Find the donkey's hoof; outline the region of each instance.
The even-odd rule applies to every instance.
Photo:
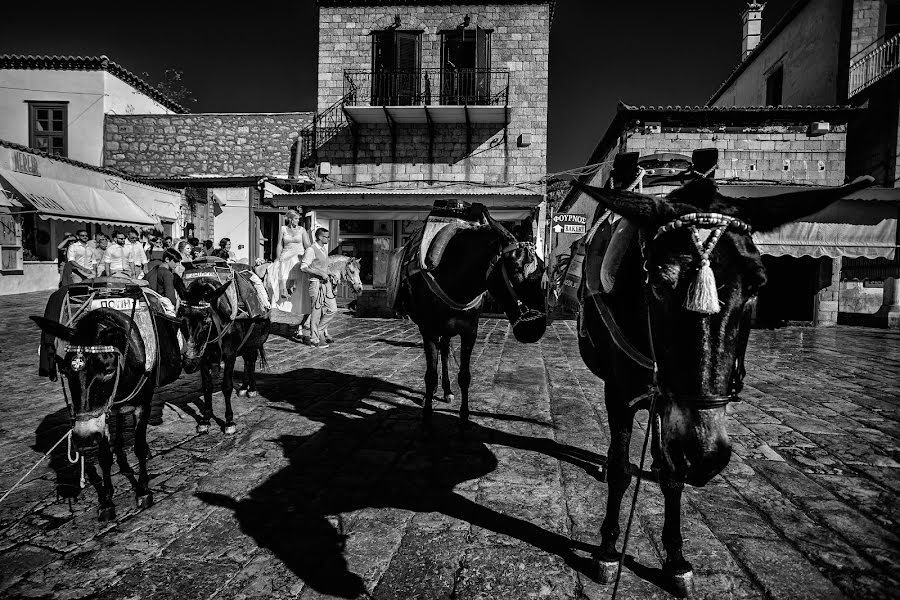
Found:
[[[258,396],[258,391],[254,390],[248,390],[247,393],[247,397],[252,398],[254,398]]]
[[[445,403],[453,403],[455,400],[455,395],[452,393],[448,392],[444,394],[444,398],[443,399]]]
[[[694,585],[693,571],[687,571],[683,573],[674,573],[672,574],[674,586],[677,596],[681,598],[693,598],[695,590]]]
[[[618,562],[605,560],[593,559],[592,561],[595,567],[596,581],[602,584],[608,584],[614,582],[618,569]]]
[[[228,435],[232,435],[236,433],[236,425],[234,424],[227,424],[224,430],[224,433]]]
[[[196,426],[196,430],[198,434],[208,434],[210,429],[210,428],[209,424],[199,424]]]
[[[239,389],[237,392],[237,396],[240,397],[247,397],[248,393],[249,392],[245,389]]]
[[[144,495],[140,495],[136,496],[136,505],[138,509],[146,509],[152,507],[154,503],[153,493],[149,492]]]
[[[104,522],[110,521],[115,519],[116,515],[115,506],[110,506],[108,507],[100,507],[98,510],[98,517],[99,521]]]

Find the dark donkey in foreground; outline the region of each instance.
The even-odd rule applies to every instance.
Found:
[[[451,338],[456,335],[461,337],[458,381],[461,396],[460,427],[465,427],[468,417],[468,391],[471,379],[470,362],[477,335],[483,296],[487,290],[502,307],[512,325],[513,334],[520,343],[535,343],[541,338],[546,328],[546,302],[542,286],[543,264],[537,255],[533,244],[517,240],[510,232],[492,218],[483,205],[473,204],[472,210],[483,215],[483,225],[457,231],[447,243],[443,259],[435,269],[414,274],[402,285],[398,295],[398,305],[418,326],[423,339],[426,359],[425,390],[423,422],[429,428],[433,409],[432,403],[438,380],[437,364],[439,347],[442,364],[442,380],[445,402],[453,401],[448,373],[448,362]],[[418,251],[417,247],[405,251]]]
[[[235,283],[233,279],[224,284],[215,283],[204,279],[194,281],[187,287],[185,302],[180,306],[179,314],[184,320],[187,331],[187,338],[184,350],[184,371],[193,374],[199,367],[204,400],[203,411],[197,426],[198,433],[208,433],[210,421],[213,417],[212,404],[212,367],[224,360],[224,368],[221,387],[225,402],[225,419],[224,432],[230,435],[236,432],[231,399],[233,391],[233,372],[238,355],[244,359],[244,379],[237,396],[257,396],[255,374],[257,358],[265,369],[266,363],[264,344],[272,327],[269,317],[234,319],[231,303],[236,301],[236,295],[225,295]]]
[[[743,357],[748,339],[750,308],[766,278],[760,255],[751,238],[751,231],[764,232],[822,209],[850,191],[871,185],[869,176],[841,188],[802,191],[764,198],[734,199],[722,196],[713,182],[705,178],[693,181],[662,199],[625,191],[576,185],[606,208],[624,217],[615,232],[623,241],[611,243],[606,252],[588,242],[581,293],[580,350],[586,365],[605,382],[605,399],[611,435],[608,457],[608,494],[606,514],[601,529],[601,545],[595,556],[601,582],[614,578],[620,556],[616,550],[622,497],[632,481],[629,451],[634,413],[641,407],[652,410],[653,454],[666,507],[662,539],[667,556],[663,567],[683,596],[692,591],[692,568],[682,554],[680,507],[684,483],[702,487],[728,464],[732,450],[725,428],[727,402],[738,398],[744,373]],[[613,289],[590,289],[598,274],[602,285],[604,275],[617,275]],[[620,256],[615,266],[603,262],[605,254]]]
[[[145,344],[131,314],[109,308],[98,308],[85,314],[72,328],[46,317],[31,317],[46,334],[68,342],[61,356],[54,354],[56,365],[67,381],[72,422],[72,440],[76,448],[86,448],[99,442],[99,461],[102,472],[102,482],[93,481],[99,496],[99,518],[104,521],[115,518],[111,469],[114,454],[122,472],[132,478],[138,507],[145,508],[153,504],[153,496],[149,487],[147,430],[155,388],[176,380],[182,368],[177,338],[177,324],[165,316],[154,314],[159,348],[154,370],[145,371]],[[139,463],[138,479],[133,481],[133,472],[124,453],[124,421],[134,414],[134,450]],[[115,418],[115,440],[111,440],[110,421]],[[132,294],[134,301],[141,297],[137,289]]]

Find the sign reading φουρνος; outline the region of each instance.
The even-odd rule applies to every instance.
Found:
[[[582,234],[586,233],[586,227],[587,219],[586,215],[570,213],[560,213],[553,216],[553,231],[557,233],[574,234]]]

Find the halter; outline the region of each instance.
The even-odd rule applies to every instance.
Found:
[[[70,406],[70,415],[73,421],[83,421],[96,418],[103,414],[108,414],[111,410],[129,402],[142,390],[147,380],[146,373],[142,373],[138,382],[130,394],[121,400],[115,400],[122,373],[124,372],[125,355],[116,347],[109,345],[96,345],[88,346],[70,345],[65,348],[64,355],[71,353],[75,354],[70,363],[72,370],[79,373],[86,365],[85,354],[103,354],[110,353],[116,355],[116,371],[113,389],[104,407],[93,411],[87,411],[78,415],[74,414],[74,406]],[[90,393],[90,388],[96,380],[96,376],[87,386],[86,395]]]
[[[491,261],[486,274],[486,279],[491,275],[497,263],[499,262],[504,283],[512,298],[516,303],[519,314],[518,318],[511,324],[514,329],[518,324],[545,318],[545,313],[529,308],[520,298],[513,286],[505,263],[501,257],[522,248],[531,256],[535,256],[535,260],[527,264],[525,270],[525,277],[529,276],[537,269],[536,248],[533,242],[514,241],[501,249]]]

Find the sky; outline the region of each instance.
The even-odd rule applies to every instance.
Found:
[[[317,11],[315,0],[280,2],[258,0],[247,4],[167,3],[146,4],[97,1],[73,3],[14,2],[5,7],[0,26],[0,53],[98,56],[104,54],[135,74],[150,73],[151,81],[168,69],[182,70],[184,83],[197,100],[191,112],[282,112],[315,110],[316,87]],[[583,166],[612,120],[619,100],[636,105],[703,105],[740,61],[741,31],[740,14],[747,0],[705,0],[677,1],[649,0],[557,0],[550,45],[548,173]],[[796,0],[768,0],[762,17],[765,34]]]

